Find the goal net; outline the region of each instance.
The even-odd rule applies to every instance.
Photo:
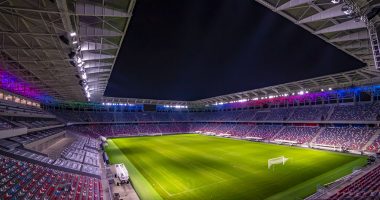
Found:
[[[286,158],[283,156],[279,157],[270,159],[268,159],[268,169],[272,168],[270,167],[277,164],[281,164],[284,165],[288,159],[289,158]]]

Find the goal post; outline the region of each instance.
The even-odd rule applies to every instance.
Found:
[[[283,157],[285,156],[280,156],[280,157],[268,159],[268,169],[272,168],[270,167],[276,164],[280,164],[285,165],[285,164],[288,159],[289,158]]]

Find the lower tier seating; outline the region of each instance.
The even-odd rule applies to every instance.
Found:
[[[60,171],[48,168],[0,155],[0,199],[7,200],[29,199],[70,200],[82,200],[86,199],[97,200],[102,200],[103,198],[101,181],[99,179],[65,172]]]
[[[327,127],[323,128],[316,126],[293,126],[271,125],[260,125],[244,123],[166,123],[162,124],[158,123],[149,123],[139,124],[128,124],[76,126],[69,127],[69,129],[95,138],[101,136],[110,137],[121,136],[132,136],[175,133],[196,133],[200,132],[207,133],[212,133],[217,135],[222,134],[227,134],[233,137],[246,138],[250,137],[268,141],[291,141],[300,144],[311,143],[313,140],[313,144],[320,145],[339,147],[350,150],[362,150],[370,141],[379,129],[367,127]],[[378,152],[380,147],[380,137],[367,147],[366,151]]]
[[[353,199],[358,200],[375,200],[380,199],[380,166],[377,167],[366,174],[362,177],[355,181],[339,191],[334,195],[329,198],[329,199],[334,200],[349,200]]]
[[[369,140],[377,130],[377,129],[373,128],[359,127],[329,127],[331,128],[326,128],[319,136],[316,140],[315,143],[319,144],[328,145],[347,148],[348,149],[359,150],[364,147],[364,146]]]

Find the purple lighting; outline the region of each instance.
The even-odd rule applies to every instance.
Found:
[[[333,90],[332,88],[324,89],[320,91],[311,92],[307,91],[301,91],[290,94],[265,97],[247,100],[241,102],[237,101],[233,102],[227,102],[212,104],[219,109],[224,109],[241,108],[248,107],[263,106],[267,104],[297,104],[297,102],[301,102],[308,101],[314,102],[318,100],[318,99],[322,100],[322,99],[326,100],[331,96],[337,95],[342,96],[346,94],[360,93],[362,91],[374,91],[380,87],[379,85],[375,85],[371,86],[365,86],[346,88]]]
[[[21,79],[7,72],[0,69],[0,76],[1,80],[0,84],[0,88],[7,91],[30,98],[35,100],[42,101],[47,101],[52,99],[51,97],[35,88],[28,83]]]

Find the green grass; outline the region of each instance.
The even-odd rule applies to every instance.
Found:
[[[298,199],[305,197],[315,192],[317,185],[323,185],[352,172],[353,168],[364,165],[366,161],[366,157],[332,152],[244,141],[191,134],[189,135],[182,135],[147,137],[140,137],[109,139],[109,145],[106,150],[110,158],[111,163],[124,163],[129,171],[132,182],[141,199],[145,200],[160,199]],[[290,158],[285,165],[276,165],[274,170],[267,170],[267,159],[283,156]]]

